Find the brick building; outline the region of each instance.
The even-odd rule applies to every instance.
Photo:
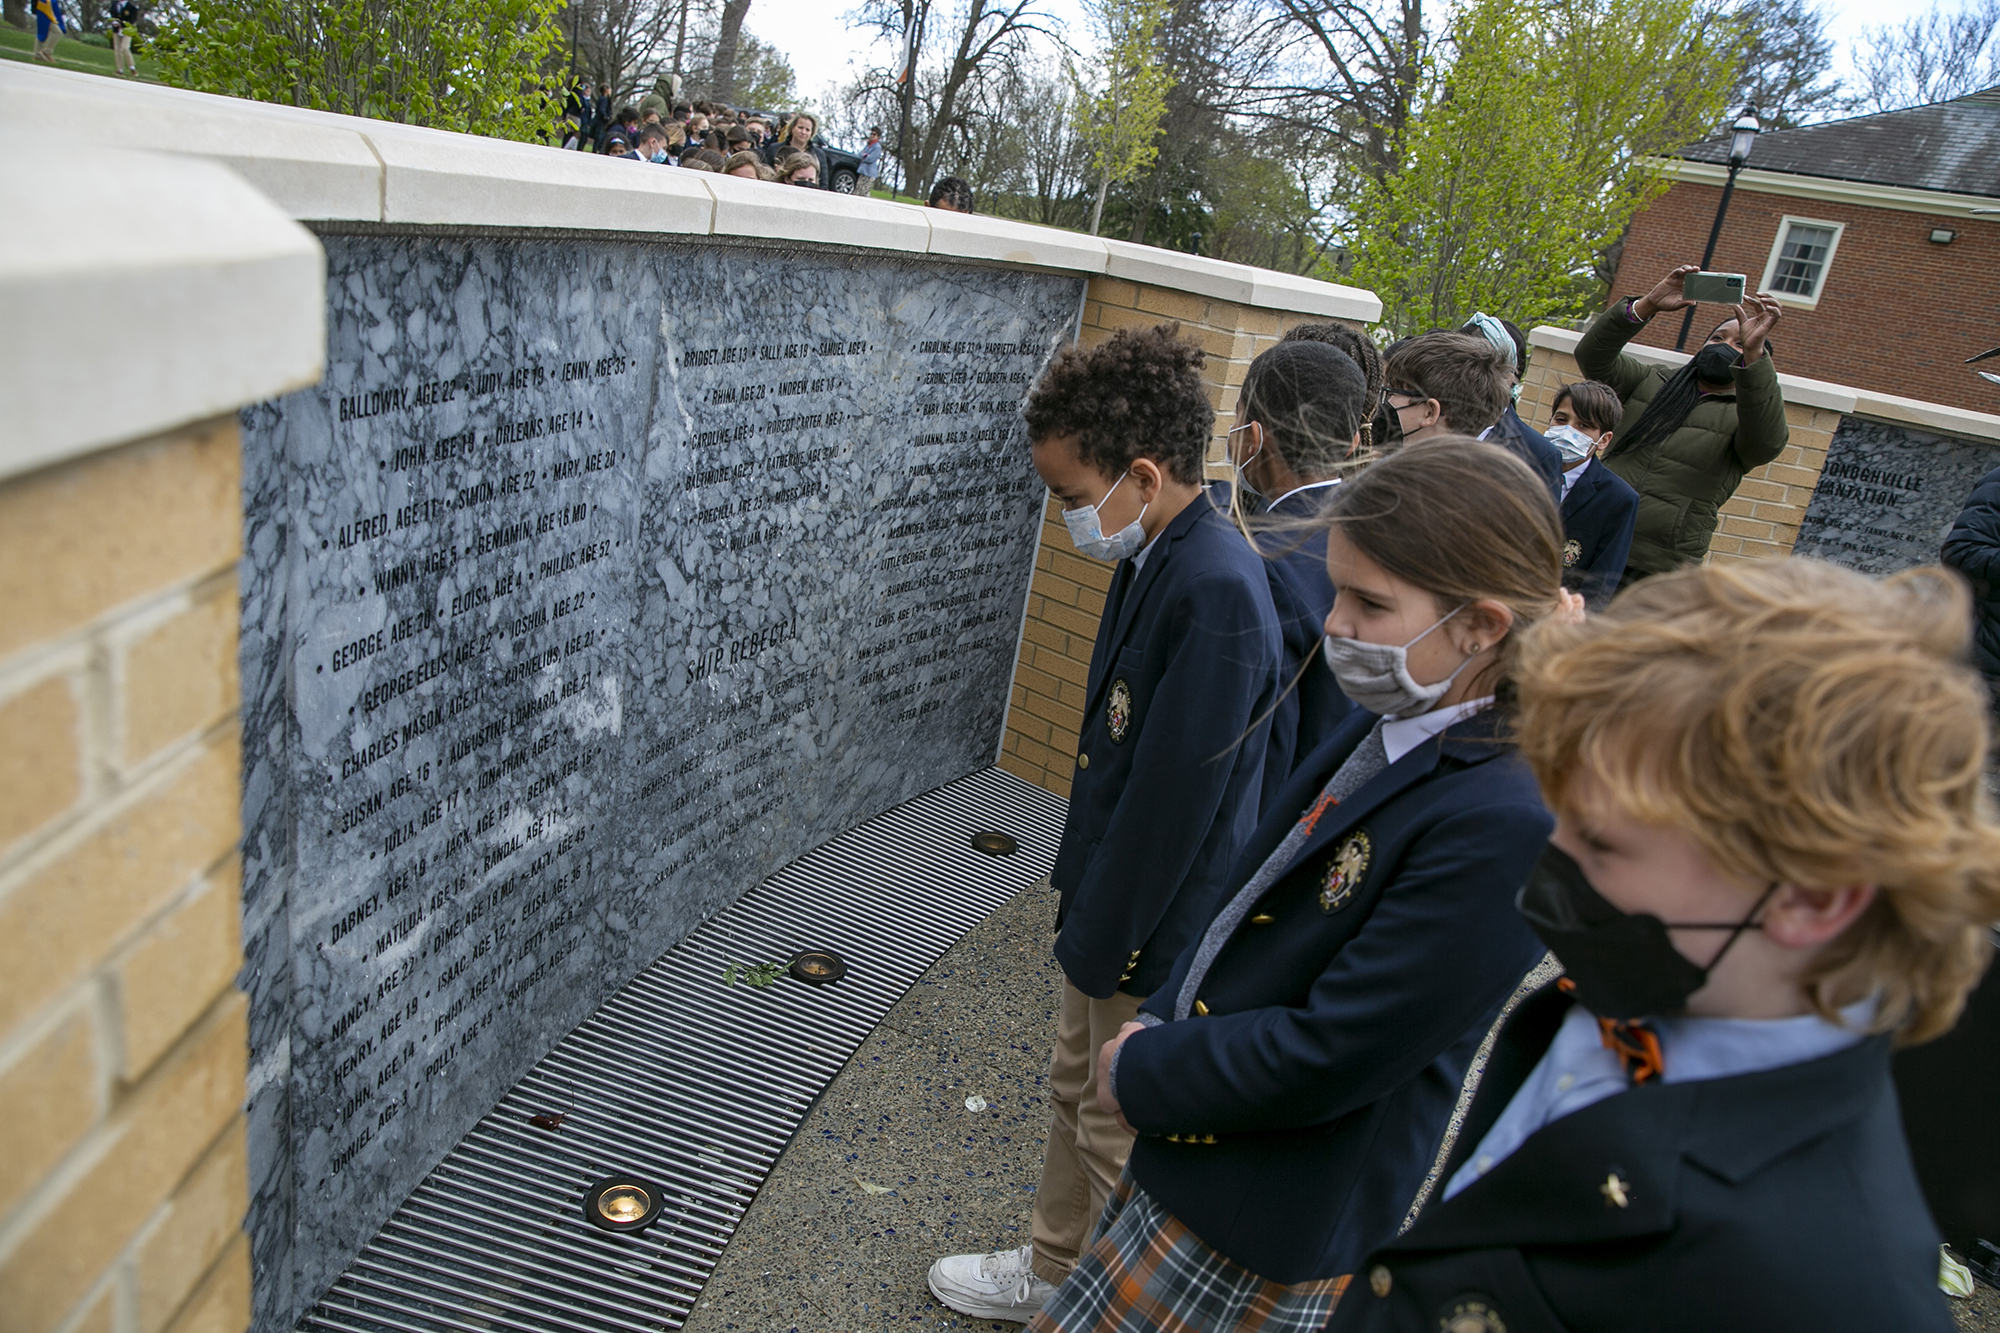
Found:
[[[1782,371],[1865,389],[1983,411],[2000,407],[2000,392],[1961,363],[2000,342],[2000,210],[2000,194],[2000,87],[1948,102],[1760,135],[1737,185],[1710,269],[1744,273],[1752,289],[1772,292],[1787,308],[1773,339]],[[1726,136],[1682,149],[1671,188],[1633,221],[1620,260],[1614,296],[1640,295],[1673,266],[1700,260],[1726,176]],[[1646,344],[1672,348],[1680,318],[1662,317],[1641,337]],[[1693,349],[1721,314],[1702,310],[1687,345]]]

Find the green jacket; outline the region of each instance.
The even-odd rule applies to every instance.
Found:
[[[1663,367],[1644,365],[1621,350],[1646,324],[1631,319],[1622,300],[1593,321],[1574,351],[1583,375],[1613,386],[1625,403],[1624,413],[1603,462],[1640,494],[1637,522],[1624,582],[1703,560],[1719,520],[1719,509],[1733,494],[1746,472],[1775,460],[1789,442],[1784,403],[1768,350],[1753,364],[1733,370],[1734,392],[1708,394],[1698,400],[1681,426],[1669,438],[1638,449],[1627,449],[1624,440],[1672,372]]]

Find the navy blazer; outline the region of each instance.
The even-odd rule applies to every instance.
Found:
[[[1500,446],[1515,454],[1542,479],[1552,498],[1561,502],[1562,455],[1538,430],[1526,424],[1511,404],[1504,409],[1501,419],[1486,436],[1486,441]]]
[[[1329,1327],[1342,1333],[1425,1333],[1456,1324],[1519,1333],[1808,1329],[1830,1333],[1953,1329],[1953,1321],[1937,1285],[1939,1240],[1914,1177],[1890,1077],[1888,1036],[1816,1060],[1731,1078],[1636,1087],[1553,1122],[1452,1199],[1429,1204],[1410,1231],[1382,1247],[1358,1270]],[[1500,1037],[1438,1187],[1478,1144],[1553,1040],[1570,1000],[1552,986],[1518,1009]],[[1616,1174],[1622,1206],[1604,1188]]]
[[[1264,1278],[1286,1283],[1337,1276],[1395,1233],[1436,1154],[1470,1057],[1499,1009],[1544,951],[1513,905],[1553,826],[1529,771],[1497,733],[1503,722],[1488,710],[1421,744],[1321,816],[1313,834],[1220,952],[1200,988],[1201,1007],[1183,1021],[1170,1021],[1196,951],[1185,954],[1143,1011],[1165,1021],[1126,1040],[1112,1070],[1113,1091],[1139,1136],[1130,1160],[1135,1180],[1208,1245]],[[1300,768],[1237,862],[1230,887],[1244,886],[1377,721],[1359,707]]]
[[[1322,746],[1353,707],[1326,664],[1320,647],[1336,593],[1326,568],[1326,531],[1287,530],[1283,523],[1310,521],[1333,496],[1332,486],[1293,492],[1266,508],[1264,518],[1279,521],[1279,526],[1258,536],[1283,641],[1280,681],[1281,695],[1272,714],[1260,808],[1268,808],[1289,779],[1298,761]]]
[[[1587,463],[1560,507],[1565,536],[1563,586],[1582,594],[1591,609],[1600,609],[1616,591],[1623,576],[1636,525],[1639,503],[1638,492],[1595,458]]]
[[[1175,958],[1212,915],[1212,902],[1240,847],[1256,825],[1270,709],[1278,689],[1279,630],[1262,561],[1226,517],[1198,498],[1161,531],[1136,576],[1129,560],[1120,562],[1101,620],[1089,670],[1079,752],[1064,829],[1051,880],[1059,895],[1055,955],[1071,983],[1087,995],[1106,999],[1118,990],[1145,996],[1164,979]]]

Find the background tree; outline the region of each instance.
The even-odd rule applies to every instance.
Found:
[[[543,89],[556,83],[565,35],[557,22],[560,0],[207,0],[197,10],[166,16],[153,51],[165,82],[210,92],[506,138],[532,140],[551,136],[560,106]]]
[[[1422,0],[1262,0],[1258,17],[1245,38],[1251,69],[1229,109],[1285,129],[1301,141],[1339,159],[1343,169],[1354,174],[1356,189],[1388,179],[1402,164],[1404,140],[1432,43]]]
[[[1312,159],[1290,151],[1291,134],[1268,126],[1250,132],[1226,125],[1206,170],[1200,198],[1206,213],[1198,251],[1209,256],[1301,274],[1316,268],[1331,238],[1319,225],[1324,206],[1324,182],[1315,179]]]
[[[783,113],[797,108],[800,102],[794,70],[784,54],[771,44],[746,31],[740,34],[734,69],[737,96],[734,105]]]
[[[1475,0],[1457,13],[1450,36],[1427,75],[1407,135],[1402,166],[1366,192],[1350,226],[1353,277],[1383,297],[1385,322],[1399,333],[1458,324],[1479,308],[1525,323],[1580,313],[1596,300],[1591,261],[1666,184],[1653,156],[1699,138],[1715,124],[1735,83],[1736,65],[1724,29],[1696,22],[1695,0]]]
[[[666,73],[667,46],[672,28],[679,15],[679,6],[666,0],[570,0],[558,20],[571,49],[570,58],[573,70],[594,85],[608,85],[619,102],[630,101],[650,89],[661,74]]]
[[[850,22],[876,33],[885,47],[895,50],[894,68],[878,67],[863,74],[841,99],[874,123],[898,126],[895,140],[884,145],[887,156],[898,163],[904,187],[917,195],[928,191],[946,157],[965,159],[977,135],[995,132],[1034,132],[1038,127],[1023,124],[1017,111],[1001,126],[994,117],[993,89],[1008,82],[1012,68],[1033,60],[1031,37],[1053,38],[1050,18],[1031,0],[864,0]],[[907,41],[913,59],[905,72],[901,57]]]
[[[737,61],[743,26],[752,0],[722,0],[710,68],[709,91],[712,97],[732,105],[738,102]]]
[[[1728,15],[1742,36],[1742,67],[1731,102],[1732,108],[1747,104],[1754,107],[1764,129],[1787,129],[1846,113],[1852,102],[1832,71],[1833,41],[1826,33],[1827,15],[1813,0],[1749,0]]]
[[[1953,99],[2000,83],[2000,0],[1971,0],[1962,8],[1949,12],[1937,5],[1900,23],[1867,28],[1856,43],[1853,57],[1861,109],[1880,113]]]
[[[1102,80],[1089,90],[1072,64],[1070,74],[1079,91],[1077,102],[1086,116],[1081,135],[1090,146],[1097,187],[1088,230],[1093,236],[1099,232],[1105,198],[1112,183],[1132,181],[1154,162],[1171,79],[1161,59],[1159,36],[1171,0],[1086,0],[1086,7],[1098,44],[1093,63]]]
[[[1221,129],[1226,124],[1226,91],[1241,80],[1230,59],[1237,48],[1231,26],[1242,10],[1238,0],[1171,0],[1159,42],[1159,57],[1168,80],[1154,161],[1117,193],[1114,214],[1131,241],[1144,244],[1150,239],[1167,248],[1189,249],[1206,222],[1195,203],[1210,175]]]

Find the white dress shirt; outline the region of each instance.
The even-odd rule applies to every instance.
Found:
[[[1389,763],[1394,763],[1426,740],[1441,733],[1458,721],[1484,710],[1493,704],[1495,696],[1490,695],[1408,718],[1384,721],[1382,728],[1382,742]]]
[[[1560,503],[1566,501],[1568,495],[1576,483],[1587,470],[1596,463],[1594,458],[1587,458],[1584,462],[1572,469],[1566,471],[1562,474]]]

